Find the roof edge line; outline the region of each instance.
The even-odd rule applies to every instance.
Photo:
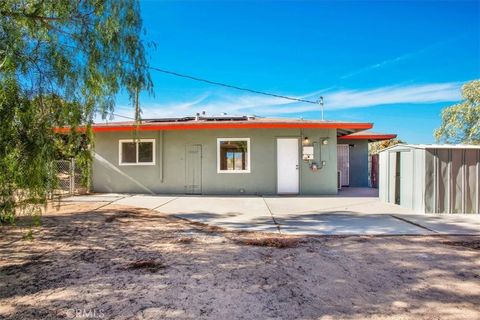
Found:
[[[371,123],[346,123],[339,122],[335,123],[227,123],[212,123],[190,124],[179,124],[135,125],[95,125],[91,127],[94,132],[136,131],[153,131],[186,130],[219,129],[353,129],[362,130],[371,129],[374,125]],[[60,133],[65,133],[69,132],[70,128],[55,128],[55,132]],[[80,131],[84,128],[79,128]]]

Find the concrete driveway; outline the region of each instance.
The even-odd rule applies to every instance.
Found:
[[[98,194],[66,198],[61,201],[91,201],[145,208],[191,220],[225,228],[237,230],[276,232],[284,234],[341,235],[408,235],[447,234],[480,234],[480,215],[445,215],[415,214],[402,207],[380,202],[376,196],[361,190],[354,192],[342,193],[337,196],[307,197],[259,197],[195,196],[132,195],[120,194]]]

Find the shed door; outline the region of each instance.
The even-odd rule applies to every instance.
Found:
[[[297,138],[279,138],[277,141],[277,193],[290,193],[294,194],[299,192],[299,143]]]
[[[337,146],[337,170],[340,171],[341,175],[341,186],[349,186],[349,145],[347,144],[340,144],[338,145]]]
[[[201,145],[186,145],[185,168],[185,180],[186,178],[185,187],[185,192],[188,194],[201,194],[202,190],[202,166],[201,162],[202,154],[202,149]]]
[[[400,205],[407,208],[413,208],[413,198],[414,192],[413,187],[413,175],[412,171],[414,170],[413,165],[413,153],[408,151],[403,152],[398,152],[401,154],[400,159]]]

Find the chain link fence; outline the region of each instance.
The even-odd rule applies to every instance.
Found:
[[[86,188],[82,186],[81,180],[82,176],[81,172],[79,168],[76,164],[74,159],[68,160],[57,160],[55,163],[55,167],[56,173],[58,180],[58,187],[54,190],[53,195],[58,197],[66,196],[70,196],[86,192]]]

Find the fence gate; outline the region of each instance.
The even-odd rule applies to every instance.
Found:
[[[54,166],[58,180],[58,184],[53,193],[54,196],[69,196],[73,195],[78,194],[81,189],[81,170],[77,167],[74,159],[69,160],[59,160],[55,161],[55,166]]]

